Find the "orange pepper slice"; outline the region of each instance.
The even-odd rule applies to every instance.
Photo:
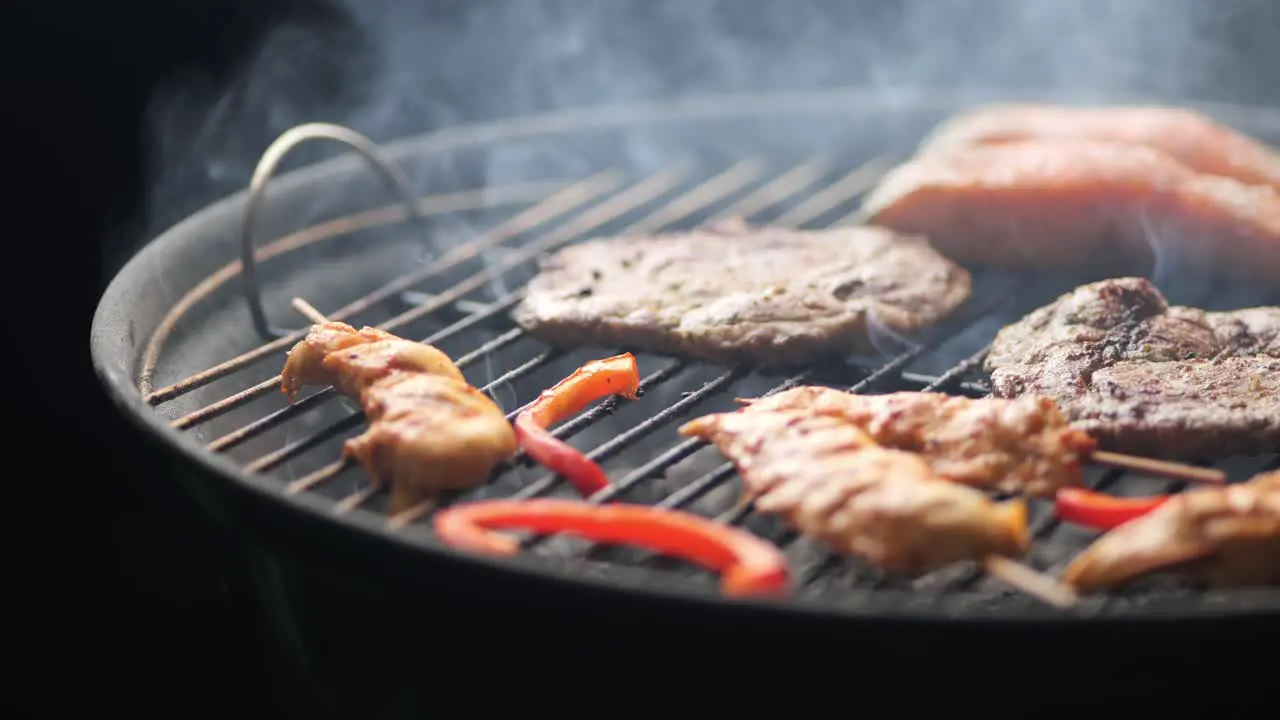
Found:
[[[616,395],[629,399],[636,399],[640,382],[638,366],[632,353],[623,354],[589,362],[551,388],[547,389],[516,418],[514,426],[518,443],[533,460],[562,476],[584,497],[588,497],[610,486],[607,477],[601,468],[579,451],[553,436],[547,429],[580,412],[591,403],[603,398]]]

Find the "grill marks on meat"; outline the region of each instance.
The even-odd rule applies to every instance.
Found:
[[[888,573],[914,576],[963,560],[975,560],[989,555],[1018,556],[1029,547],[1025,505],[1020,501],[997,504],[977,490],[940,479],[917,454],[880,447],[856,425],[838,417],[791,409],[764,410],[750,407],[740,411],[706,416],[684,424],[679,433],[711,441],[737,468],[759,512],[779,514],[798,531],[824,541],[835,550],[859,557]]]
[[[1096,438],[1103,449],[1183,460],[1220,458],[1236,454],[1260,454],[1280,451],[1280,308],[1262,307],[1226,312],[1212,312],[1170,305],[1154,285],[1142,278],[1120,278],[1084,285],[998,332],[986,362],[995,396],[1009,398],[1030,394],[1052,397],[1072,424]]]
[[[427,373],[465,382],[463,374],[444,353],[431,346],[406,340],[372,327],[365,327],[358,330],[342,322],[327,322],[313,326],[306,337],[289,352],[282,372],[283,390],[292,401],[303,386],[312,385],[332,385],[342,393],[357,398],[372,384],[394,373],[403,372]]]
[[[1174,570],[1191,578],[1217,587],[1274,585],[1280,583],[1280,472],[1271,472],[1234,486],[1193,489],[1170,499],[1150,513],[1115,528],[1098,539],[1067,567],[1063,580],[1082,592],[1097,592],[1121,586],[1145,574]]]
[[[556,346],[619,346],[731,364],[776,365],[806,364],[823,358],[876,351],[871,333],[881,330],[907,335],[946,318],[970,297],[970,274],[935,252],[924,239],[866,227],[811,231],[749,227],[742,223],[723,223],[710,229],[653,236],[598,239],[566,248],[547,259],[513,316],[528,332]]]
[[[1145,273],[1161,257],[1208,266],[1225,275],[1247,276],[1271,282],[1280,281],[1280,194],[1270,186],[1244,184],[1234,179],[1200,173],[1151,147],[1093,140],[1051,138],[962,146],[949,151],[922,154],[892,170],[866,198],[860,211],[864,221],[900,232],[926,235],[934,247],[959,262],[1010,268],[1055,267]]]
[[[495,467],[515,456],[516,437],[501,408],[480,390],[468,384],[461,372],[446,355],[434,347],[406,340],[373,328],[356,329],[342,322],[315,324],[307,336],[290,350],[282,375],[282,389],[292,400],[303,385],[330,385],[359,401],[371,425],[364,433],[344,443],[344,456],[358,460],[375,484],[391,488],[390,508],[395,512],[443,490],[465,490],[485,482]]]
[[[859,395],[820,386],[802,386],[754,401],[743,411],[747,416],[785,410],[833,416],[866,432],[880,446],[919,454],[938,478],[999,493],[1049,496],[1060,487],[1081,484],[1083,461],[1096,445],[1088,434],[1070,426],[1054,402],[1047,398],[1027,395],[1013,400],[994,398],[974,399],[922,392],[901,392],[882,395]]]
[[[941,125],[922,143],[919,154],[949,152],[973,146],[1035,140],[1095,140],[1147,147],[1160,152],[1199,173],[1231,178],[1248,185],[1264,185],[1280,191],[1280,156],[1270,147],[1191,109],[1153,106],[1072,107],[1029,103],[1010,103],[985,106],[956,116]]]

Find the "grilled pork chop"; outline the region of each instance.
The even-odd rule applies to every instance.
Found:
[[[536,336],[556,346],[619,346],[699,358],[714,362],[777,365],[803,364],[824,357],[873,352],[871,333],[881,330],[904,335],[943,320],[970,297],[970,274],[935,252],[924,239],[875,228],[846,228],[818,231],[754,228],[738,222],[695,231],[652,236],[598,239],[563,249],[546,260],[514,314],[517,323]]]
[[[998,332],[986,362],[995,396],[1010,398],[1027,394],[1046,395],[1056,400],[1071,423],[1096,438],[1101,448],[1137,454],[1190,460],[1280,451],[1280,308],[1262,307],[1226,312],[1209,312],[1189,307],[1171,306],[1153,284],[1142,278],[1120,278],[1084,285]]]
[[[1150,513],[1119,526],[1098,539],[1069,565],[1062,578],[1081,592],[1096,592],[1125,584],[1145,574],[1175,570],[1213,586],[1257,586],[1280,584],[1280,472],[1271,472],[1234,486],[1193,489],[1170,499]]]
[[[1280,156],[1271,148],[1196,111],[1181,108],[1150,106],[1074,107],[1028,103],[1011,103],[984,106],[956,116],[940,125],[921,145],[919,154],[947,152],[975,145],[1004,143],[1035,139],[1095,140],[1145,146],[1161,152],[1197,172],[1231,178],[1250,185],[1267,185],[1280,192]]]
[[[1018,268],[1070,268],[1146,274],[1159,259],[1175,260],[1228,276],[1240,276],[1280,283],[1280,193],[1268,186],[1247,185],[1234,179],[1199,173],[1150,147],[1088,140],[1042,139],[960,147],[951,152],[923,154],[893,169],[866,198],[859,213],[865,222],[905,233],[924,234],[940,252],[961,263]]]
[[[974,399],[927,392],[900,392],[881,395],[859,395],[821,386],[801,386],[750,402],[743,413],[749,415],[785,410],[830,415],[855,425],[885,447],[919,454],[940,479],[1004,493],[1037,496],[1051,495],[1060,487],[1081,484],[1082,463],[1095,444],[1086,432],[1071,427],[1051,399],[1027,395],[1013,400],[994,398]]]
[[[679,433],[709,440],[739,469],[746,492],[760,512],[779,514],[798,531],[828,543],[834,550],[859,557],[890,574],[916,575],[964,560],[979,560],[988,555],[1016,556],[1025,552],[1029,544],[1024,502],[995,503],[978,490],[937,478],[917,454],[880,447],[856,425],[838,417],[794,410],[761,411],[750,407],[741,411],[704,416],[683,425]]]

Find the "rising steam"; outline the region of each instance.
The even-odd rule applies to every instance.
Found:
[[[464,122],[576,106],[615,104],[697,93],[842,87],[971,89],[976,100],[1009,97],[1104,99],[1134,96],[1248,98],[1260,80],[1241,73],[1223,48],[1241,52],[1242,39],[1222,40],[1223,34],[1239,25],[1258,26],[1260,18],[1232,24],[1268,1],[1220,3],[1212,0],[1037,0],[902,0],[755,0],[749,3],[706,0],[484,0],[410,3],[397,0],[344,0],[335,16],[278,25],[228,85],[189,75],[177,78],[156,97],[152,117],[155,172],[147,237],[207,202],[244,187],[258,156],[274,137],[298,122],[327,121],[345,124],[379,141]],[[312,148],[298,153],[293,165],[315,159],[331,150]]]

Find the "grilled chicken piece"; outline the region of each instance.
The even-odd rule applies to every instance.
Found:
[[[1107,271],[1109,275],[1148,272],[1159,259],[1195,264],[1199,269],[1271,282],[1280,281],[1280,193],[1268,186],[1251,186],[1229,178],[1198,173],[1163,153],[1147,147],[1095,141],[1046,139],[961,147],[951,152],[921,155],[893,169],[867,197],[860,212],[863,221],[904,233],[924,235],[942,253],[962,263],[1015,268],[1066,268]]]
[[[1027,103],[1012,103],[985,106],[956,116],[940,125],[921,145],[919,154],[947,152],[975,145],[1005,143],[1036,139],[1093,140],[1143,146],[1162,152],[1196,172],[1231,178],[1248,185],[1267,185],[1280,192],[1280,154],[1271,148],[1196,111],[1182,108],[1148,106],[1074,107]]]
[[[1018,556],[1027,550],[1026,506],[1020,501],[996,504],[977,490],[939,479],[917,454],[883,448],[857,426],[836,416],[791,410],[764,411],[749,408],[735,412],[711,415],[685,423],[678,432],[710,441],[738,467],[747,493],[761,512],[779,514],[798,531],[822,540],[838,551],[857,556],[892,574],[917,575],[963,560],[977,560],[990,555]]]
[[[1213,586],[1245,587],[1280,584],[1280,472],[1271,472],[1233,486],[1196,488],[1170,499],[1152,512],[1124,524],[1103,535],[1072,562],[1065,571],[1063,580],[1081,592],[1098,592],[1123,585],[1145,574],[1172,570]]]
[[[344,455],[358,460],[376,484],[390,487],[392,510],[408,506],[440,491],[469,489],[485,481],[496,466],[514,456],[517,449],[516,437],[502,410],[480,390],[452,377],[419,373],[399,373],[375,382],[363,392],[362,405],[371,427],[344,445]]]
[[[366,432],[345,442],[343,455],[360,462],[375,484],[391,487],[390,510],[395,512],[443,490],[459,490],[474,487],[486,481],[495,467],[514,456],[517,448],[515,433],[500,407],[482,392],[468,384],[458,367],[440,350],[368,326],[359,330],[338,321],[318,324],[290,350],[282,374],[282,390],[292,399],[305,385],[332,385],[341,392],[358,399],[370,423]]]
[[[372,383],[395,372],[422,372],[465,381],[462,373],[445,354],[432,346],[407,340],[375,328],[365,327],[358,330],[348,324],[332,321],[314,325],[306,337],[290,349],[282,375],[282,390],[292,400],[304,385],[334,385],[341,393],[357,398]]]
[[[901,392],[882,395],[857,395],[826,387],[802,386],[754,401],[742,412],[749,414],[787,410],[831,415],[858,427],[883,446],[920,455],[940,479],[1004,493],[1047,497],[1063,486],[1078,485],[1082,480],[1082,461],[1094,448],[1094,440],[1085,432],[1072,428],[1051,399],[1029,395],[1012,400],[993,398],[974,399],[922,392]]]

